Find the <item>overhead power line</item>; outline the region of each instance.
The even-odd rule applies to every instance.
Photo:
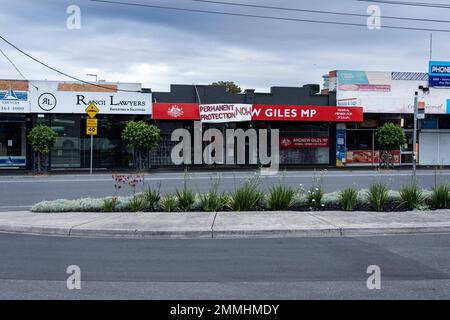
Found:
[[[98,3],[120,5],[142,7],[160,9],[179,11],[200,13],[240,17],[264,19],[273,20],[297,22],[314,23],[318,24],[339,25],[367,28],[367,24],[335,21],[330,21],[311,19],[306,19],[282,17],[261,15],[238,13],[227,12],[207,10],[174,7],[127,2],[102,0],[89,0],[89,1]],[[401,26],[383,25],[382,28],[415,31],[440,32],[450,33],[450,29],[443,29],[425,28]]]
[[[9,62],[20,75],[24,80],[29,81],[24,75],[13,61],[8,57],[4,51],[0,48],[0,52]],[[34,88],[38,89],[37,87],[31,84]]]
[[[5,52],[0,48],[0,52],[9,62],[20,75],[24,80],[28,80],[26,78],[16,65],[6,54],[7,53],[3,53]]]
[[[345,12],[340,12],[320,10],[305,9],[285,7],[271,6],[261,5],[247,4],[235,2],[216,1],[210,0],[190,0],[196,2],[215,4],[230,6],[243,7],[274,10],[295,12],[299,12],[320,14],[324,14],[342,16],[358,17],[362,17],[366,18],[369,16],[366,14],[351,13]],[[431,19],[419,18],[406,17],[390,16],[383,15],[382,18],[385,19],[397,20],[412,21],[426,22],[441,23],[450,23],[450,20]]]
[[[380,3],[384,4],[397,5],[409,6],[422,7],[435,8],[439,8],[450,9],[450,5],[448,4],[443,4],[424,2],[408,2],[400,1],[380,0],[358,0],[356,1],[365,2]]]
[[[35,58],[19,48],[15,45],[0,35],[0,39],[24,55],[36,62],[55,72],[60,74],[64,76],[82,83],[105,89],[112,91],[131,92],[142,92],[140,91],[130,90],[118,89],[114,89],[110,87],[100,85],[86,81],[70,75],[57,69],[52,67],[45,63]]]

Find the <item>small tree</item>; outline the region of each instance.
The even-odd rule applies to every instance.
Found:
[[[392,123],[386,123],[381,127],[377,129],[376,134],[376,142],[380,147],[382,152],[381,154],[380,165],[390,166],[394,165],[392,159],[393,159],[392,150],[398,150],[406,141],[403,130],[399,127]]]
[[[210,85],[215,86],[220,86],[225,87],[227,92],[230,93],[241,93],[242,91],[242,89],[232,81],[217,81],[219,82],[214,82]]]
[[[28,139],[33,149],[37,155],[38,159],[38,172],[41,172],[42,167],[41,164],[42,160],[41,157],[48,154],[55,144],[58,136],[56,132],[48,126],[42,125],[38,125],[32,129],[28,135]]]
[[[140,170],[143,169],[143,153],[147,153],[156,147],[160,139],[160,130],[155,126],[149,125],[143,121],[129,121],[122,133],[122,138],[128,145],[134,149],[134,163],[136,168]]]

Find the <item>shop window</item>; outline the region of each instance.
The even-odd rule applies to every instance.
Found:
[[[123,131],[129,121],[148,120],[143,118],[138,119],[131,115],[98,115],[98,133],[93,139],[93,168],[100,169],[128,168],[133,166],[133,152],[132,148],[128,147],[125,141],[121,137]],[[86,134],[86,116],[83,116],[81,127],[81,133],[83,148],[82,165],[86,168],[90,166],[90,136]]]
[[[280,141],[280,163],[286,165],[301,165],[305,164],[309,165],[318,164],[329,164],[330,159],[330,144],[331,146],[329,125],[319,123],[315,124],[283,123],[271,123],[271,129],[279,129]]]
[[[373,137],[374,131],[372,130],[347,130],[347,148],[350,150],[372,150],[373,148]]]
[[[444,117],[439,119],[439,129],[450,129],[450,117]]]
[[[0,167],[26,167],[26,128],[25,117],[17,117],[13,116],[9,117],[0,116]]]
[[[81,157],[80,152],[81,148],[80,133],[80,115],[53,115],[51,118],[51,127],[58,135],[58,137],[55,145],[51,152],[51,168],[81,168]]]

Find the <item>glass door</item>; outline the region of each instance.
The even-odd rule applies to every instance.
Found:
[[[401,163],[404,164],[412,164],[413,160],[413,130],[404,130],[405,137],[406,141],[405,145],[401,148]]]
[[[25,121],[21,122],[0,122],[0,167],[26,167],[26,143],[25,139],[26,135],[26,126]]]

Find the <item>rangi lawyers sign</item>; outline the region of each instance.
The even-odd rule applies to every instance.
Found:
[[[450,87],[450,62],[434,61],[430,61],[429,66],[429,86],[432,87]]]
[[[87,106],[93,103],[99,107],[102,114],[136,114],[151,115],[152,98],[151,94],[122,92],[93,92],[45,91],[30,89],[31,113],[84,113]]]

